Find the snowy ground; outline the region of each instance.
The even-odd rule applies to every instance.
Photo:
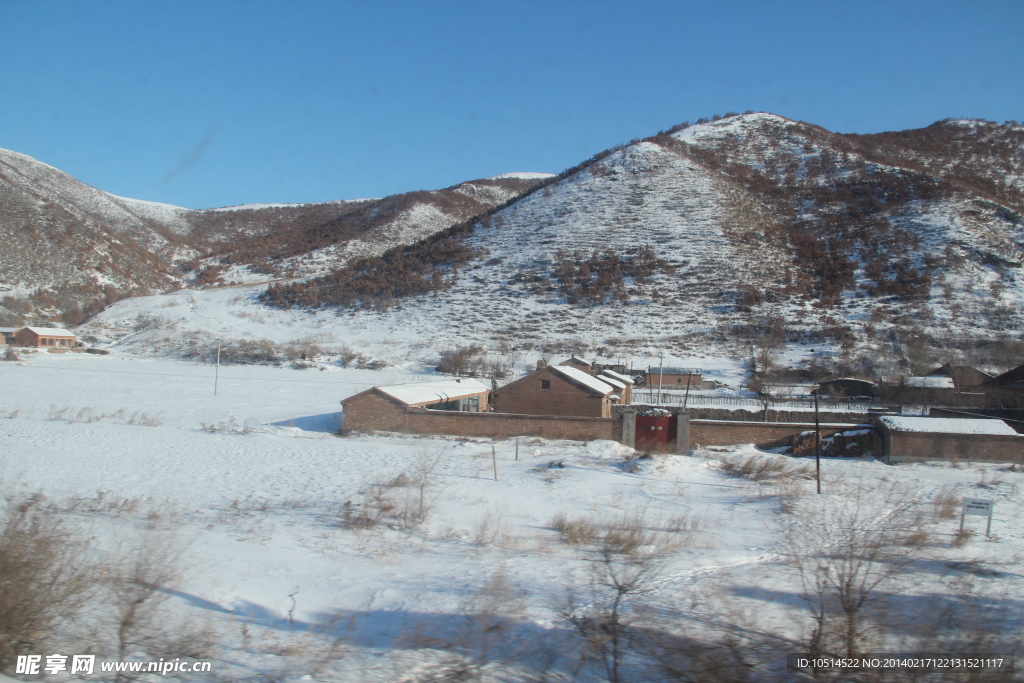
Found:
[[[943,592],[960,569],[968,566],[974,591],[1020,616],[1024,591],[1024,511],[1019,501],[1024,474],[1000,465],[917,464],[893,467],[870,461],[825,459],[822,499],[814,495],[814,481],[794,475],[755,481],[721,471],[720,462],[750,456],[777,458],[744,446],[636,461],[633,451],[613,442],[498,441],[382,435],[335,436],[339,400],[373,385],[430,379],[422,374],[360,370],[306,371],[256,366],[223,366],[214,397],[214,369],[207,365],[119,356],[32,354],[20,362],[0,363],[0,483],[7,496],[42,490],[75,527],[88,531],[96,558],[112,557],[124,541],[149,528],[165,545],[181,549],[182,581],[171,589],[171,609],[209,624],[219,643],[213,657],[217,680],[442,681],[444,668],[471,661],[492,680],[599,680],[600,668],[579,665],[580,646],[563,614],[569,588],[583,596],[595,565],[589,544],[569,545],[550,526],[556,515],[601,526],[640,514],[665,551],[643,602],[673,623],[709,628],[727,619],[796,647],[808,624],[797,577],[781,560],[793,546],[786,533],[813,518],[817,504],[839,505],[861,495],[870,525],[886,524],[896,490],[925,516],[933,568],[903,588],[909,604]],[[959,548],[951,547],[960,519],[938,516],[932,501],[941,494],[995,500],[991,539],[977,534]],[[352,520],[372,510],[372,492],[385,494],[396,507],[376,527],[352,528]],[[419,523],[407,514],[418,507],[417,473],[422,476],[426,513]],[[974,516],[968,526],[983,531],[984,519]],[[625,680],[647,680],[638,667]]]

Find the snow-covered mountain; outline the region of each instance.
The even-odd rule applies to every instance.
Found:
[[[171,291],[186,285],[201,286],[236,281],[268,280],[273,276],[318,274],[340,266],[353,255],[376,254],[396,245],[410,243],[509,200],[540,183],[547,174],[511,174],[471,182],[435,192],[415,192],[386,198],[293,205],[270,204],[197,210],[115,196],[89,186],[55,168],[23,154],[0,149],[0,296],[9,299],[0,310],[0,316],[15,324],[31,312],[73,324],[119,298]]]
[[[931,363],[936,353],[965,354],[1019,336],[1024,289],[1020,276],[1024,229],[1015,192],[1022,170],[1020,143],[1004,143],[994,161],[1005,183],[983,183],[985,164],[972,144],[971,130],[979,136],[977,150],[993,149],[985,139],[1019,140],[1019,126],[949,121],[937,125],[957,131],[952,145],[899,146],[899,136],[881,145],[871,136],[846,136],[770,114],[747,114],[678,128],[603,154],[478,223],[465,235],[434,236],[401,262],[361,262],[324,279],[274,286],[265,298],[278,305],[341,304],[367,325],[388,328],[393,318],[440,346],[456,329],[461,339],[560,348],[601,348],[615,356],[638,347],[680,353],[718,343],[739,352],[753,344],[776,347],[795,342],[840,353],[854,370],[876,372],[880,361],[913,365]],[[651,263],[638,277],[634,261],[642,252]],[[380,311],[398,302],[401,311]]]

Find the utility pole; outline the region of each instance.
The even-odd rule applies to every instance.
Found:
[[[218,394],[219,382],[219,370],[221,350],[221,342],[218,340],[217,352],[216,357],[215,382],[215,396],[219,395]]]
[[[687,383],[685,393],[684,395],[683,408],[685,410],[687,406],[688,400],[688,396],[690,388],[691,376],[691,369],[688,369],[687,376]]]
[[[495,447],[492,443],[492,461],[494,481],[498,481],[498,475],[496,461],[496,452]]]
[[[658,394],[658,398],[657,405],[661,406],[662,400],[663,375],[664,373],[664,356],[662,352],[660,359],[659,378]]]
[[[818,388],[814,389],[815,409],[816,459],[816,477],[817,493],[821,494],[820,464],[821,448],[820,425],[819,418]]]

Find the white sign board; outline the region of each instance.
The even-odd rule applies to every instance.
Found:
[[[988,500],[965,498],[963,502],[963,508],[964,514],[969,515],[991,516],[993,511],[994,506],[993,501]]]
[[[990,536],[992,517],[994,506],[993,501],[980,499],[964,498],[961,516],[960,532],[963,533],[964,521],[966,515],[988,516],[988,523],[986,532],[986,536]]]

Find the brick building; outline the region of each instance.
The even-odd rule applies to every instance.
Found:
[[[571,356],[570,358],[558,364],[560,366],[564,366],[575,367],[589,374],[593,374],[593,368],[592,364],[584,360],[576,358],[575,356]]]
[[[912,417],[884,415],[876,418],[883,444],[883,453],[888,462],[913,462],[935,460],[1006,462],[1024,463],[1024,437],[1003,421],[995,419],[979,419]]]
[[[623,400],[622,394],[613,386],[572,365],[557,365],[541,369],[500,388],[492,394],[492,404],[495,412],[515,414],[608,418],[612,415],[611,406]]]
[[[626,404],[632,404],[632,397],[633,379],[630,377],[610,369],[604,369],[597,374],[598,379],[610,384],[618,390],[621,396],[621,403]]]
[[[666,389],[678,388],[685,389],[689,383],[690,388],[701,388],[702,380],[702,370],[698,368],[677,368],[666,367],[662,368],[651,368],[647,374],[646,383],[647,388],[658,388],[660,383],[661,388]]]
[[[369,431],[373,430],[402,431],[395,427],[403,424],[405,408],[421,408],[434,411],[469,412],[480,412],[488,410],[490,389],[482,383],[472,379],[456,379],[443,381],[414,383],[386,386],[377,386],[342,400],[344,430]]]
[[[64,348],[73,347],[77,341],[75,335],[64,329],[54,328],[24,327],[15,333],[15,342],[18,346],[27,347],[60,347]]]

